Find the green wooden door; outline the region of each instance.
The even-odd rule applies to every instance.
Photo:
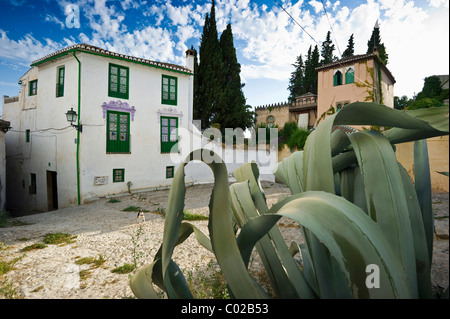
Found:
[[[129,113],[120,112],[112,111],[107,111],[107,153],[130,153],[130,118]]]
[[[178,151],[177,143],[178,143],[178,117],[161,117],[161,153],[165,153],[176,152]]]

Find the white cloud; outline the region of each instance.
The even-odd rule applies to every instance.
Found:
[[[395,95],[405,94],[411,97],[414,92],[420,91],[425,76],[448,73],[448,14],[449,0],[427,0],[430,5],[421,9],[411,0],[368,0],[362,3],[345,5],[340,1],[325,1],[329,22],[324,13],[322,2],[315,0],[306,2],[290,0],[281,3],[286,10],[319,44],[324,40],[331,23],[333,30],[333,41],[343,53],[350,35],[354,34],[355,54],[364,54],[375,22],[378,18],[381,26],[381,36],[389,55],[389,68],[396,79]],[[62,10],[69,3],[79,4],[83,23],[88,24],[92,31],[63,39],[61,45],[49,39],[38,40],[28,33],[19,39],[10,39],[6,31],[0,30],[0,57],[18,61],[31,61],[68,45],[83,42],[118,52],[166,62],[184,64],[184,53],[190,41],[201,38],[205,15],[210,12],[212,2],[208,1],[201,5],[190,2],[125,0],[121,2],[101,0],[58,0]],[[292,65],[299,54],[306,55],[309,46],[317,45],[279,6],[263,4],[257,1],[243,0],[216,0],[217,29],[220,34],[230,22],[238,55],[243,58],[241,76],[246,80],[266,78],[287,82],[293,69]],[[137,7],[144,17],[154,22],[133,30],[127,22]],[[46,20],[62,26],[62,22],[56,17],[47,14]]]
[[[313,0],[309,2],[309,5],[313,7],[315,11],[316,14],[320,12],[320,11],[324,9],[323,8],[322,3],[318,1]]]
[[[46,40],[46,43],[42,43],[36,39],[30,34],[27,34],[22,38],[17,41],[9,38],[7,34],[4,30],[0,29],[0,57],[8,60],[17,61],[17,63],[24,66],[28,66],[33,61],[50,53],[58,50],[62,48],[59,44],[49,39]]]
[[[444,8],[449,8],[449,0],[427,0],[428,3],[433,7],[438,8],[442,6],[446,7]]]
[[[52,22],[57,24],[60,25],[61,29],[64,29],[65,25],[62,21],[55,16],[53,16],[49,14],[47,14],[45,18],[45,21],[48,22]]]

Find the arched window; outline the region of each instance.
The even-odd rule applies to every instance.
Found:
[[[334,82],[334,86],[342,85],[342,72],[340,70],[336,70],[334,74],[334,79],[333,77]]]
[[[342,104],[341,103],[337,104],[337,106],[336,111],[340,111],[342,108]]]
[[[353,83],[354,81],[354,69],[352,67],[348,67],[350,68],[347,68],[345,76],[345,82],[346,84]]]
[[[275,118],[271,115],[269,116],[268,116],[266,121],[267,123],[267,127],[273,127],[275,124]]]

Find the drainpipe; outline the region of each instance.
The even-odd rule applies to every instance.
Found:
[[[77,185],[77,202],[79,206],[81,202],[80,189],[80,172],[79,157],[80,135],[80,131],[81,130],[77,129],[77,148],[76,155]],[[77,114],[78,112],[77,122],[78,128],[80,124],[81,112],[80,104],[81,102],[81,63],[80,61],[75,54],[76,50],[74,52],[73,50],[73,55],[78,62],[78,107]]]

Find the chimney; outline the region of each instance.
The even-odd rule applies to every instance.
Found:
[[[195,50],[189,49],[186,52],[186,67],[192,71],[194,71],[194,62],[195,54],[196,54]]]

